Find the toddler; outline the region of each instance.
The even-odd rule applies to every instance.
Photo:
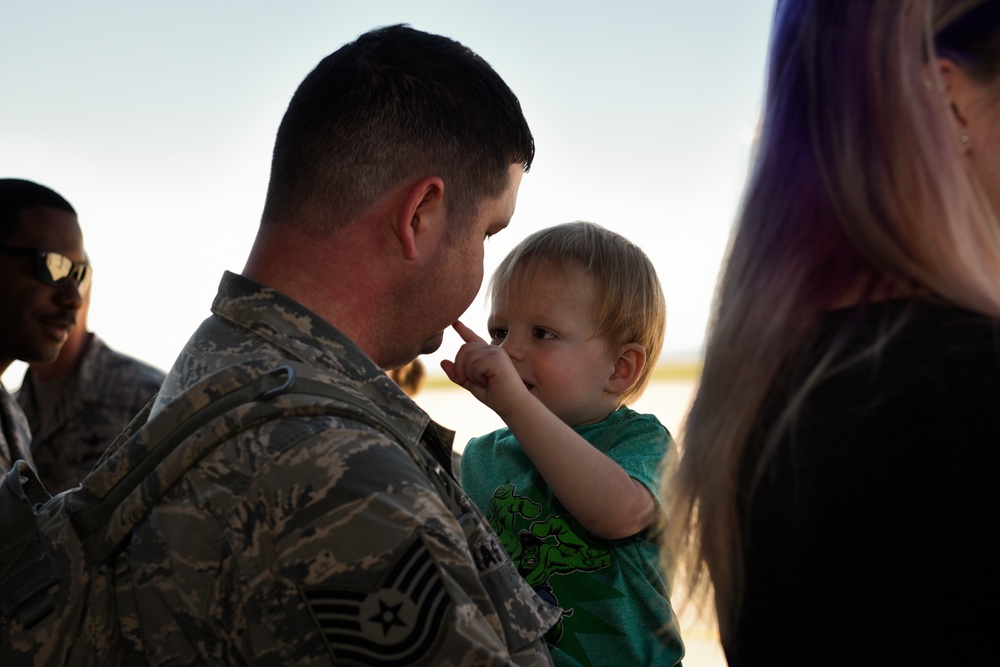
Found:
[[[489,343],[458,322],[455,327],[465,342],[453,361],[441,362],[447,375],[498,414],[508,427],[470,441],[461,459],[461,481],[470,497],[481,507],[523,576],[542,597],[563,610],[562,620],[546,635],[556,665],[678,665],[684,652],[666,586],[657,569],[657,548],[648,533],[659,511],[658,474],[661,462],[672,446],[671,436],[656,418],[625,407],[642,393],[662,347],[666,306],[655,271],[645,254],[628,240],[593,223],[577,222],[546,228],[526,238],[500,264],[490,283]]]

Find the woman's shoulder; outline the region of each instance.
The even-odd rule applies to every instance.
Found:
[[[903,301],[869,305],[862,311],[841,311],[829,314],[824,332],[805,367],[814,366],[819,354],[837,349],[836,355],[806,404],[804,415],[814,417],[825,423],[830,420],[861,425],[890,424],[901,433],[957,431],[967,429],[980,432],[988,416],[998,412],[992,407],[1000,403],[1000,321],[981,313],[949,306]]]
[[[847,370],[856,367],[875,371],[879,374],[925,375],[929,373],[951,376],[968,374],[977,377],[1000,372],[1000,320],[985,314],[957,307],[912,300],[895,300],[835,311],[828,314],[821,323],[816,343],[809,354],[814,357],[838,349],[836,366]]]

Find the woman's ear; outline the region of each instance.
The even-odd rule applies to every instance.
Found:
[[[939,72],[944,85],[955,126],[958,142],[968,149],[969,139],[969,125],[970,111],[973,104],[975,95],[980,92],[978,87],[968,76],[962,68],[951,59],[942,57],[937,60]]]
[[[445,225],[444,184],[442,178],[434,176],[421,179],[407,190],[394,221],[394,230],[399,240],[405,260],[414,260],[421,250],[428,231],[435,225]]]
[[[646,352],[642,345],[635,343],[629,343],[622,346],[619,350],[612,374],[608,379],[607,392],[614,394],[622,394],[634,386],[646,364]]]

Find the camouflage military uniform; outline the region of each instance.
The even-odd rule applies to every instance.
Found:
[[[95,335],[91,334],[90,342],[75,374],[54,384],[50,390],[53,394],[43,397],[39,394],[47,389],[37,383],[29,369],[19,391],[15,395],[27,418],[32,434],[31,449],[39,477],[52,494],[77,485],[92,468],[106,448],[157,391],[164,377],[163,372],[138,360],[113,350]]]
[[[5,474],[9,471],[14,461],[21,458],[33,464],[29,446],[31,436],[27,420],[22,410],[2,384],[0,384],[0,475]]]
[[[461,516],[457,520],[434,480],[403,446],[367,425],[331,416],[285,418],[231,438],[196,465],[135,530],[119,565],[119,609],[126,642],[142,642],[150,664],[549,665],[551,660],[541,638],[558,618],[558,611],[541,600],[520,578],[484,519],[460,489]],[[191,338],[164,383],[153,414],[209,372],[234,364],[275,367],[290,358],[309,364],[324,381],[334,383],[405,434],[439,475],[447,476],[452,434],[436,425],[346,337],[297,303],[255,282],[226,273],[210,316]]]

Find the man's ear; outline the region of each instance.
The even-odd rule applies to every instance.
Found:
[[[410,260],[415,259],[424,239],[434,226],[445,224],[444,183],[440,177],[432,176],[419,180],[406,192],[401,206],[398,210],[394,223],[394,229],[402,247],[405,259]]]
[[[629,390],[637,381],[646,363],[646,352],[642,345],[635,343],[629,343],[620,348],[612,373],[607,382],[607,392],[614,394],[620,394]]]

